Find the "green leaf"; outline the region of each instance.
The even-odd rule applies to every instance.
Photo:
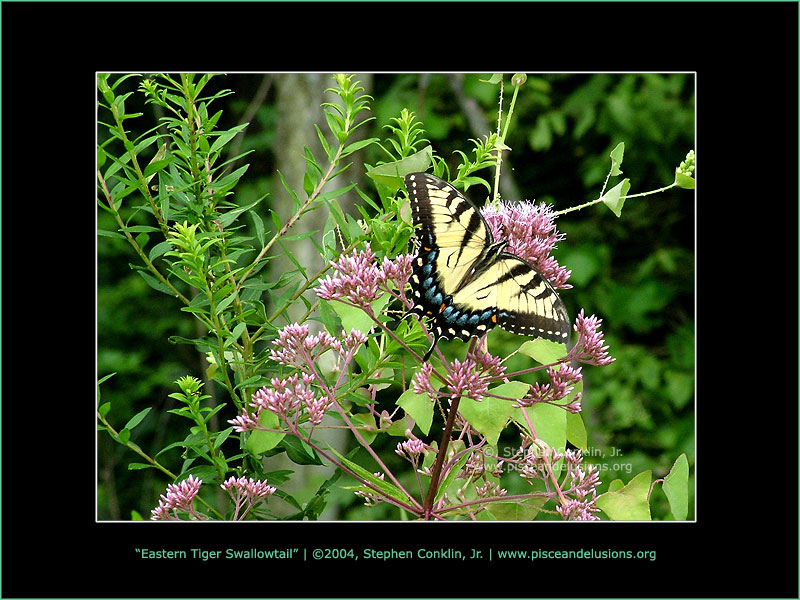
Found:
[[[393,421],[391,425],[385,430],[388,435],[399,437],[405,437],[405,432],[413,427],[411,416],[407,414],[401,419]]]
[[[677,521],[681,521],[686,520],[688,513],[688,485],[689,469],[688,460],[685,454],[681,454],[673,465],[669,473],[664,479],[663,490],[669,502],[671,511]]]
[[[368,430],[359,428],[362,437],[367,445],[371,444],[377,436],[377,424],[376,426],[374,415],[370,413],[359,413],[352,415],[351,419],[355,425],[367,426]]]
[[[149,241],[150,237],[148,233],[143,232],[136,236],[135,240],[139,247],[143,249]]]
[[[247,324],[244,322],[240,322],[233,330],[230,336],[226,339],[224,343],[224,347],[226,348],[240,338],[242,334],[246,330]],[[217,313],[221,312],[221,308],[218,308]],[[232,298],[232,296],[228,298]]]
[[[286,451],[288,457],[295,463],[303,465],[324,465],[316,451],[301,440],[294,436],[288,436],[281,441],[281,445]]]
[[[260,198],[251,203],[244,206],[240,206],[234,209],[228,211],[219,216],[220,224],[225,228],[229,227],[241,214],[248,212],[259,204],[260,204],[264,197],[260,197]],[[236,172],[244,174],[243,168]]]
[[[585,451],[588,445],[587,433],[580,413],[574,413],[566,412],[566,439],[572,444],[578,448]]]
[[[535,431],[536,437],[542,440],[555,450],[562,453],[566,446],[567,429],[566,410],[550,404],[540,403],[531,407],[515,409],[517,415],[513,418],[533,435],[524,416],[521,411],[525,411]]]
[[[503,79],[503,74],[501,73],[493,73],[489,79],[487,80],[480,79],[479,81],[484,83],[495,84],[500,83]]]
[[[440,481],[434,501],[434,503],[439,502],[457,476],[460,474],[463,467],[472,453],[471,449],[463,454],[448,472],[445,478]]]
[[[432,162],[433,152],[432,147],[429,145],[421,150],[403,159],[374,167],[366,174],[376,182],[386,186],[393,192],[403,187],[403,178],[409,173],[426,171]]]
[[[341,154],[342,158],[354,152],[375,142],[379,141],[379,138],[370,138],[354,142],[344,147]]]
[[[351,461],[329,446],[329,449],[339,458],[343,465],[359,477],[373,485],[386,495],[406,504],[412,504],[411,499],[392,483],[383,480],[374,475],[359,465]],[[374,493],[374,490],[370,489],[369,492]]]
[[[328,143],[318,125],[314,124],[317,133],[322,147],[327,156],[328,156],[329,160],[333,159],[333,154]]]
[[[170,241],[164,241],[157,244],[150,250],[149,255],[149,260],[152,262],[159,257],[168,251],[172,248]]]
[[[261,454],[275,447],[284,439],[285,433],[278,433],[259,430],[254,430],[249,435],[246,443],[246,447],[248,451],[255,455]],[[266,428],[275,429],[279,429],[279,420],[277,415],[267,410],[262,410],[259,419],[259,423]]]
[[[212,154],[223,147],[226,144],[236,135],[247,127],[247,123],[236,126],[229,130],[224,132],[221,132],[209,149],[209,154]]]
[[[174,292],[168,287],[159,280],[149,273],[142,270],[137,270],[137,272],[145,281],[150,287],[156,290],[174,297]]]
[[[616,479],[609,483],[608,492],[612,492],[620,490],[625,486],[624,482],[620,479]]]
[[[512,401],[494,397],[486,396],[479,402],[467,397],[462,397],[459,406],[459,411],[468,422],[472,426],[487,438],[487,443],[492,446],[496,446],[499,436],[515,409]],[[518,399],[524,397],[529,388],[528,384],[520,382],[510,382],[490,389],[489,392],[496,395]]]
[[[148,464],[144,463],[129,463],[128,466],[128,470],[143,470],[149,468],[154,468],[153,465]]]
[[[626,178],[621,182],[603,195],[602,200],[617,217],[621,217],[621,211],[625,201],[627,193],[630,188],[630,180]]]
[[[548,498],[538,497],[520,501],[494,502],[489,503],[486,509],[496,520],[507,521],[530,521],[534,519]]]
[[[227,439],[233,431],[234,428],[232,426],[220,432],[214,439],[213,443],[213,447],[216,451]]]
[[[676,171],[675,180],[675,184],[679,187],[685,189],[695,189],[695,182],[694,178],[690,176],[680,172]]]
[[[412,417],[424,435],[428,435],[431,426],[434,410],[434,404],[426,393],[417,394],[410,389],[404,392],[398,399],[396,403],[403,408],[405,412]]]
[[[124,235],[117,232],[97,229],[99,230],[97,232],[98,236],[114,238],[119,239],[126,239]],[[105,210],[109,210],[103,205],[102,205]]]
[[[280,171],[277,171],[279,177],[282,184],[284,188],[287,192],[293,199],[296,206],[300,202],[296,193],[286,181],[283,175]],[[279,221],[276,221],[276,231],[280,231],[280,226]],[[273,220],[277,219],[277,215],[273,210]]]
[[[123,428],[123,429],[119,431],[117,438],[116,438],[118,442],[122,443],[124,445],[129,441],[130,437],[130,430]]]
[[[647,470],[637,475],[626,485],[620,489],[603,494],[596,499],[596,506],[605,512],[610,519],[617,521],[650,521],[651,519],[648,497],[651,481],[651,471]]]
[[[126,424],[124,429],[130,430],[134,429],[147,415],[153,407],[149,407],[134,415]]]
[[[624,142],[620,142],[612,151],[610,155],[612,161],[612,165],[611,169],[610,176],[617,176],[623,173],[618,167],[622,164],[625,146]]]
[[[331,301],[329,304],[339,316],[341,320],[343,329],[348,333],[354,328],[366,334],[376,325],[370,317],[363,309],[344,304],[336,301]],[[386,294],[371,303],[375,315],[379,314],[388,303],[391,298],[390,294]]]
[[[149,181],[152,176],[159,171],[163,169],[167,166],[172,162],[172,158],[166,158],[168,159],[156,160],[148,164],[144,171],[144,176]]]
[[[526,341],[520,347],[519,352],[528,356],[542,364],[551,364],[556,362],[567,354],[567,349],[565,344],[557,343],[539,337],[538,339]]]
[[[261,245],[264,246],[265,244],[265,230],[264,226],[263,221],[259,215],[254,211],[250,211],[249,214],[253,220],[256,237]]]

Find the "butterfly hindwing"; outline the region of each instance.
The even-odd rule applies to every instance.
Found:
[[[498,324],[505,329],[516,334],[542,338],[561,343],[566,343],[569,337],[570,325],[568,316],[562,301],[553,287],[539,272],[528,263],[513,255],[502,253],[497,263],[497,270],[499,277],[496,281],[498,301]]]
[[[481,335],[498,324],[511,332],[566,343],[569,335],[569,320],[564,306],[555,290],[533,266],[520,258],[503,251],[506,242],[495,243],[491,231],[476,207],[450,184],[436,177],[422,173],[413,173],[406,176],[405,181],[411,199],[412,213],[419,249],[411,279],[413,312],[430,318],[434,342],[425,358],[429,356],[439,338],[464,340]]]

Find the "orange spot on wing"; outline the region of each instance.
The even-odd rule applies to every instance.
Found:
[[[439,312],[441,313],[446,307],[447,306],[443,303],[440,307]]]
[[[497,317],[496,315],[492,315],[491,319],[493,323],[496,323],[497,321]]]

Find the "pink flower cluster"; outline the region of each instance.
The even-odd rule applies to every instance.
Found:
[[[236,418],[229,421],[238,433],[261,428],[259,421],[262,410],[267,410],[276,414],[284,421],[288,421],[289,417],[303,409],[312,425],[320,424],[325,414],[333,405],[333,395],[336,391],[328,389],[313,367],[320,355],[331,349],[339,354],[339,371],[343,370],[361,345],[369,339],[361,331],[353,330],[348,334],[342,333],[342,340],[335,338],[325,331],[311,336],[308,325],[293,323],[279,331],[270,354],[270,358],[284,365],[295,367],[301,371],[286,379],[272,378],[269,387],[265,386],[254,393],[249,404],[252,410],[245,410]],[[318,395],[315,385],[322,388],[322,396]]]
[[[431,385],[430,378],[433,373],[433,365],[429,362],[425,362],[412,378],[411,389],[418,394],[426,393],[433,402],[438,396],[438,391]]]
[[[559,265],[551,254],[557,243],[563,239],[563,235],[558,232],[554,222],[554,216],[551,208],[543,203],[535,204],[526,200],[515,204],[502,202],[497,205],[488,205],[480,210],[492,231],[495,240],[508,240],[507,250],[529,262],[540,271],[555,289],[565,289],[573,287],[566,283],[572,272]]]
[[[525,407],[544,402],[554,404],[571,393],[576,383],[582,380],[581,367],[574,368],[563,362],[558,369],[550,366],[546,371],[551,383],[543,384],[537,382],[532,385],[527,395],[516,403],[516,406]],[[580,394],[576,394],[575,398],[567,405],[557,405],[573,413],[581,412],[580,398]]]
[[[478,498],[484,498],[501,497],[507,495],[507,490],[500,487],[500,485],[487,480],[484,484],[475,488]]]
[[[583,459],[581,451],[566,450],[563,457],[567,468],[570,487],[564,493],[573,495],[565,505],[556,507],[563,520],[571,520],[584,521],[599,520],[595,513],[600,511],[595,505],[596,497],[596,488],[600,483],[599,475],[595,466],[589,464],[585,471],[581,464]]]
[[[454,359],[448,371],[447,386],[451,394],[451,399],[464,396],[480,401],[488,389],[488,381],[481,373],[476,371],[477,363],[468,357],[462,362],[458,359]]]
[[[597,366],[607,365],[616,360],[608,355],[608,346],[604,344],[603,334],[598,330],[602,320],[593,315],[585,318],[583,308],[576,318],[573,328],[578,334],[578,340],[570,352],[567,358]]]
[[[558,493],[559,503],[556,510],[564,520],[599,520],[595,513],[599,512],[595,505],[596,497],[596,489],[600,482],[598,471],[594,465],[589,465],[584,469],[582,464],[583,458],[580,450],[565,450],[563,454],[559,454],[539,441],[528,438],[524,444],[530,444],[527,449],[520,448],[523,458],[520,462],[520,476],[527,479],[542,479],[549,490],[550,468],[562,459],[566,474],[559,485],[560,493]]]
[[[204,518],[196,512],[193,506],[194,500],[202,484],[202,480],[195,478],[192,474],[180,483],[168,484],[166,493],[160,496],[159,503],[157,507],[151,511],[151,520],[181,520],[178,515],[177,511],[182,511],[188,513],[196,518]]]
[[[500,358],[489,353],[483,351],[483,343],[478,343],[473,349],[468,351],[466,359],[471,361],[475,364],[477,369],[481,371],[484,376],[491,377],[498,377],[504,374],[506,370]]]
[[[282,420],[286,421],[303,406],[310,416],[311,422],[318,424],[331,405],[330,402],[320,401],[312,387],[314,377],[305,373],[301,374],[297,373],[286,379],[272,378],[270,382],[272,387],[263,387],[253,394],[250,403],[252,411],[245,411],[234,419],[227,421],[234,425],[235,431],[242,432],[260,428],[259,420],[261,412],[267,410],[279,416]]]
[[[277,488],[273,486],[268,485],[267,481],[256,480],[242,476],[238,478],[232,476],[221,485],[221,488],[228,492],[235,505],[233,520],[243,520],[250,510],[254,506],[268,496],[274,494]]]
[[[331,264],[336,273],[321,280],[316,292],[319,297],[328,300],[338,300],[356,306],[365,308],[387,291],[397,296],[388,283],[392,284],[401,295],[412,272],[413,255],[401,255],[392,260],[385,258],[379,267],[377,259],[368,242],[364,250],[355,250],[349,254],[343,254]]]
[[[278,338],[273,343],[274,347],[270,354],[270,359],[285,365],[297,367],[307,370],[308,365],[315,363],[318,357],[331,348],[340,355],[343,359],[352,354],[362,344],[366,343],[368,337],[359,330],[353,330],[348,334],[342,333],[343,338],[341,341],[325,331],[315,335],[309,335],[309,326],[305,324],[301,325],[296,323],[287,326],[278,332]]]
[[[408,457],[413,458],[426,450],[427,448],[426,444],[414,436],[413,438],[403,442],[398,442],[395,453],[405,458]]]
[[[256,480],[242,476],[238,478],[232,476],[220,486],[229,493],[257,499],[261,499],[276,492],[277,487],[268,485],[267,481]]]
[[[411,384],[412,390],[416,393],[425,393],[433,400],[440,396],[447,395],[452,399],[462,396],[466,396],[480,402],[486,392],[491,381],[505,372],[505,367],[500,364],[500,359],[478,348],[468,352],[464,362],[456,358],[446,366],[447,371],[446,382],[449,394],[444,394],[436,390],[430,380],[434,370],[430,363],[424,363],[414,376]]]

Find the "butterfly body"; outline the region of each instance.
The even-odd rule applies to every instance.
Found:
[[[411,199],[412,215],[419,250],[410,280],[413,305],[411,311],[431,320],[430,329],[435,339],[425,358],[429,357],[438,339],[467,339],[482,335],[497,325],[515,333],[566,343],[569,336],[569,320],[563,304],[554,289],[534,267],[522,259],[506,251],[508,240],[495,241],[489,227],[476,207],[450,184],[437,177],[423,173],[413,173],[406,176],[405,181]]]

